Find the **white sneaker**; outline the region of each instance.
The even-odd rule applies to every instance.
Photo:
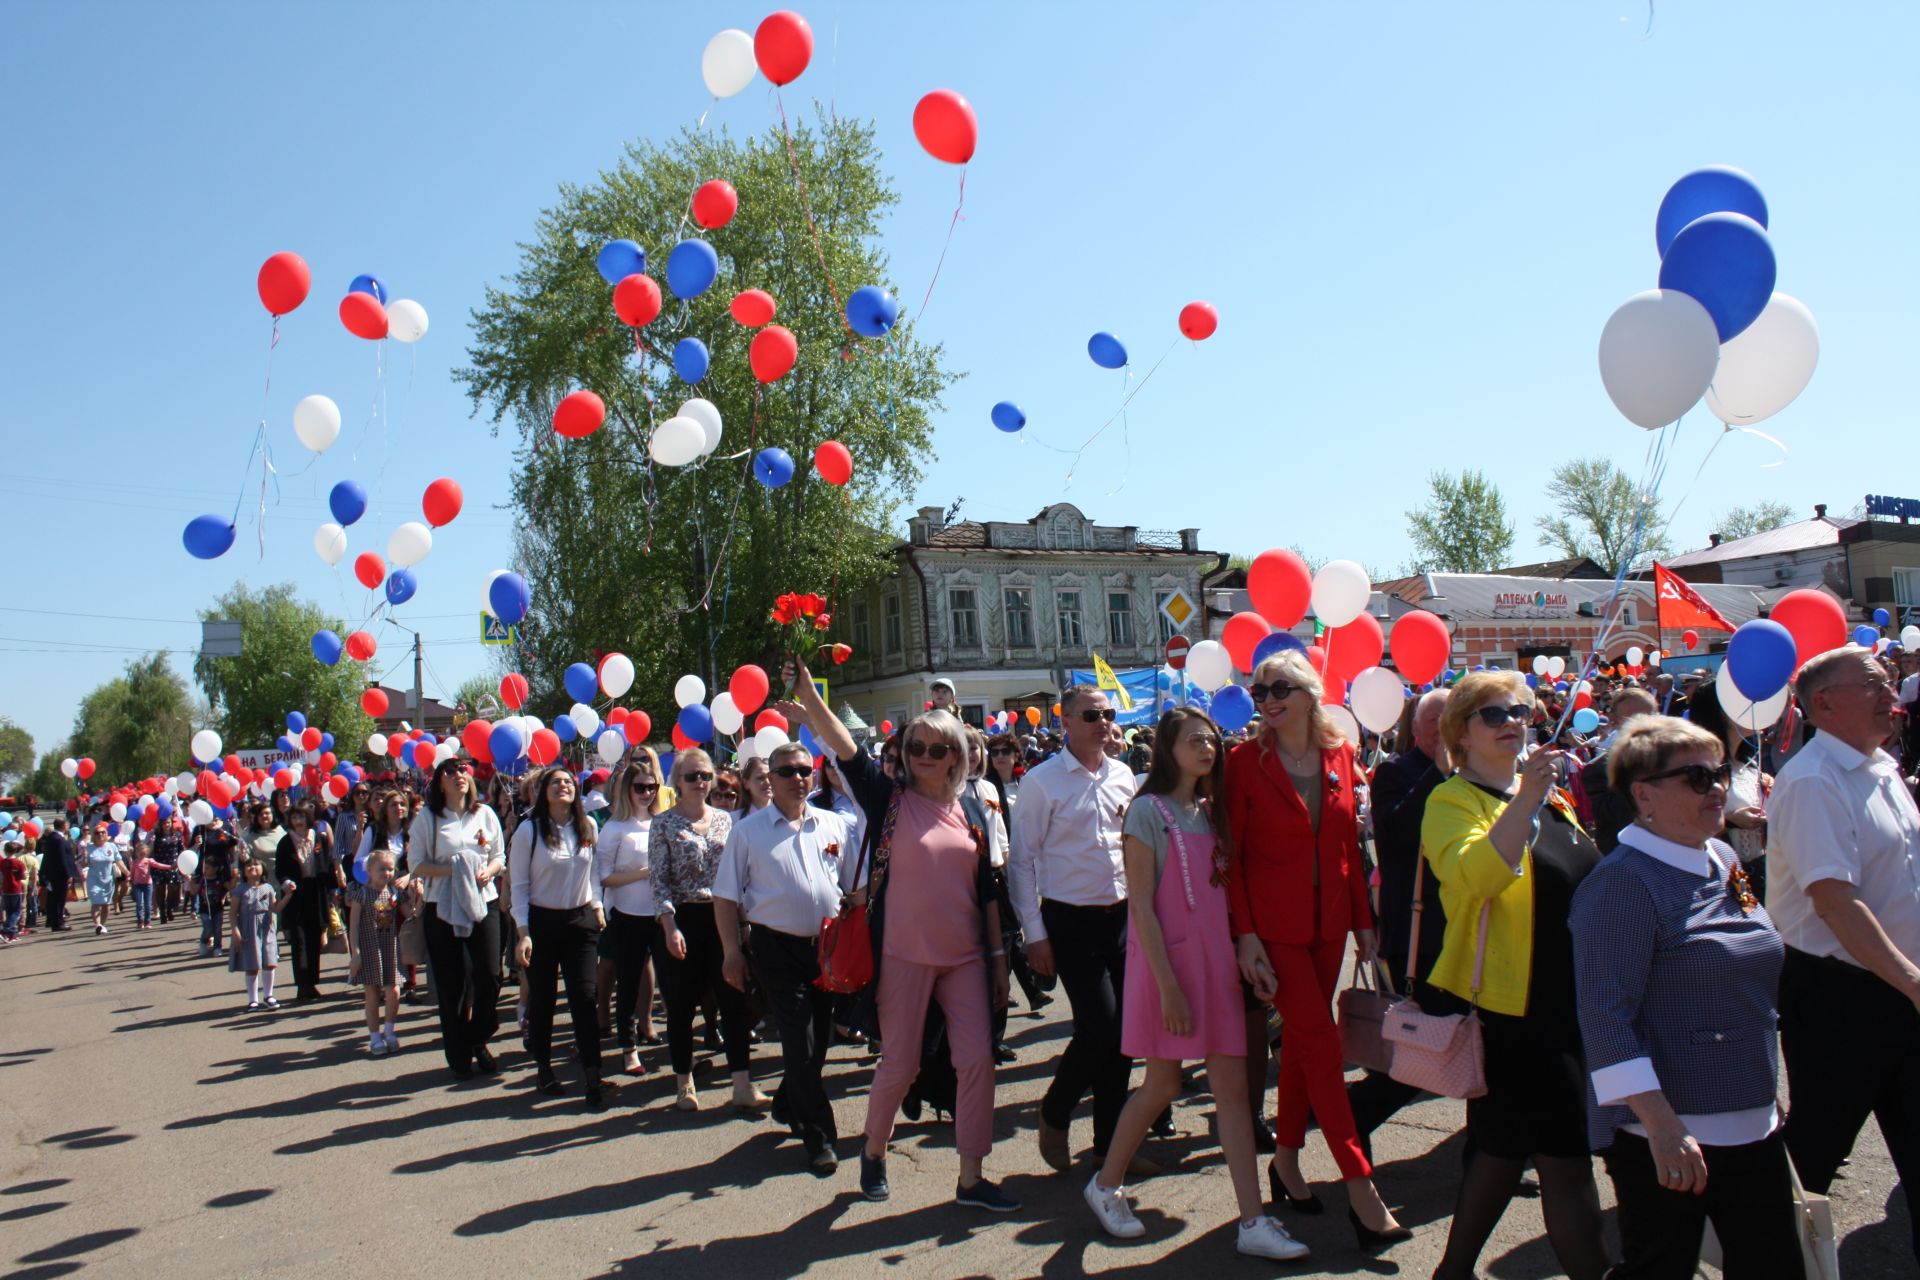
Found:
[[[1118,1238],[1131,1239],[1144,1236],[1146,1229],[1134,1214],[1121,1188],[1110,1189],[1100,1186],[1097,1172],[1084,1189],[1083,1197],[1108,1235]]]
[[[1237,1235],[1237,1250],[1240,1254],[1282,1261],[1293,1261],[1307,1257],[1310,1251],[1307,1245],[1294,1239],[1273,1218],[1264,1216],[1250,1223],[1241,1223]]]
[[[398,1052],[400,1049],[400,1043],[395,1033],[391,1032],[384,1033],[384,1039],[388,1053]]]
[[[385,1057],[388,1051],[386,1042],[380,1034],[376,1033],[370,1035],[369,1052],[372,1057]]]

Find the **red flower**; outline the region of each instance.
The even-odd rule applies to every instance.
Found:
[[[793,593],[786,593],[777,597],[775,606],[772,612],[772,620],[782,625],[788,625],[798,620],[800,612],[801,598]]]
[[[818,631],[827,631],[831,625],[831,615],[822,613],[813,619],[813,627]]]
[[[797,603],[802,613],[810,617],[821,613],[827,608],[827,600],[815,594],[810,593],[797,597]]]
[[[853,652],[850,645],[842,644],[834,644],[831,648],[832,661],[836,665],[843,664],[851,658]]]

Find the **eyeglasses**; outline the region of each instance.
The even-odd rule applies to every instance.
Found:
[[[1731,765],[1724,762],[1717,766],[1692,764],[1650,775],[1638,780],[1647,783],[1654,783],[1681,777],[1695,793],[1705,796],[1716,785],[1728,787],[1731,776]]]
[[[1110,723],[1115,720],[1117,713],[1112,707],[1100,710],[1084,709],[1077,713],[1078,718],[1085,723],[1092,724],[1103,720]]]
[[[645,779],[635,779],[630,785],[630,789],[636,792],[652,793],[659,791],[659,783]]]
[[[1253,700],[1257,703],[1271,698],[1283,700],[1298,691],[1303,687],[1282,681],[1277,681],[1270,685],[1257,683],[1252,684],[1249,691]]]
[[[1881,695],[1893,695],[1897,693],[1896,685],[1884,679],[1870,679],[1865,681],[1845,686],[1864,690],[1871,696],[1877,697]]]
[[[715,776],[711,771],[688,771],[682,775],[684,782],[706,784],[712,782]]]
[[[906,753],[915,758],[928,757],[935,761],[945,760],[951,749],[949,744],[942,742],[929,744],[916,740],[906,744]]]
[[[1215,735],[1209,732],[1201,732],[1190,735],[1180,741],[1186,744],[1196,746],[1219,747],[1220,739]]]
[[[989,754],[993,756],[1012,756],[1018,754],[1013,746],[1003,745],[993,747],[989,749]]]
[[[813,775],[815,769],[809,764],[792,764],[776,768],[771,771],[774,775],[788,779],[807,779]]]
[[[711,791],[711,798],[718,800],[725,800],[737,798],[738,793],[736,789],[729,787],[715,786]]]
[[[1510,723],[1526,723],[1531,715],[1532,707],[1522,702],[1511,706],[1486,705],[1479,708],[1474,713],[1484,725],[1491,729],[1499,729]]]

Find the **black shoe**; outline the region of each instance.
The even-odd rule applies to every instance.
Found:
[[[1318,1215],[1324,1213],[1324,1205],[1315,1192],[1310,1192],[1306,1197],[1296,1198],[1287,1192],[1274,1166],[1270,1162],[1267,1168],[1270,1195],[1270,1204],[1277,1209],[1283,1202],[1291,1211],[1307,1216]]]
[[[536,1087],[539,1093],[549,1095],[558,1095],[564,1091],[550,1065],[542,1063],[537,1067]]]
[[[835,1173],[838,1167],[837,1157],[831,1146],[823,1144],[809,1151],[809,1168],[816,1176],[827,1177]]]
[[[770,1118],[776,1123],[791,1128],[793,1124],[783,1088],[776,1091],[773,1096],[770,1108]]]
[[[866,1156],[863,1150],[860,1159],[859,1183],[862,1194],[869,1201],[887,1201],[890,1197],[890,1185],[887,1178],[885,1155],[875,1158]]]
[[[587,1086],[584,1097],[584,1103],[587,1110],[595,1112],[603,1110],[605,1102],[602,1085],[596,1080]]]
[[[994,1045],[993,1054],[995,1062],[999,1064],[1010,1064],[1017,1061],[1017,1053],[1003,1041]]]
[[[982,1177],[971,1187],[956,1186],[956,1204],[979,1208],[998,1213],[1010,1213],[1018,1211],[1022,1207],[1020,1203],[1008,1196],[996,1185]]]
[[[923,1101],[917,1094],[910,1092],[902,1101],[900,1108],[902,1115],[912,1122],[919,1122],[923,1113]]]
[[[1161,1112],[1150,1127],[1150,1133],[1154,1136],[1166,1138],[1178,1137],[1172,1114],[1171,1108]]]
[[[473,1078],[475,1073],[473,1067],[465,1064],[451,1063],[449,1067],[452,1074],[457,1080],[464,1081]]]
[[[480,1072],[490,1075],[498,1074],[499,1068],[496,1059],[485,1046],[476,1046],[473,1050],[473,1067]]]
[[[1350,1207],[1348,1217],[1362,1251],[1371,1252],[1412,1238],[1414,1233],[1410,1228],[1400,1225],[1383,1232],[1375,1231],[1365,1226]]]
[[[1263,1121],[1256,1120],[1254,1127],[1254,1145],[1257,1154],[1273,1155],[1277,1148],[1277,1142],[1273,1129]]]

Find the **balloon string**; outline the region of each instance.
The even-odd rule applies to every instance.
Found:
[[[1070,466],[1065,483],[1070,485],[1082,455],[1115,421],[1121,419],[1131,401],[1151,379],[1180,340],[1176,338],[1156,361],[1147,374],[1125,394],[1119,408],[1074,451],[1074,461]],[[1130,367],[1127,378],[1131,379]]]
[[[859,336],[846,316],[844,307],[825,257],[824,248],[801,174],[781,95],[776,87],[775,93],[785,144],[800,200],[806,215],[809,229],[829,292],[834,304],[836,316],[856,340]]]
[[[958,223],[962,218],[964,203],[966,179],[966,170],[963,164],[960,174],[958,200],[933,275],[930,280],[920,308],[915,315],[915,324],[925,314],[931,295],[939,278]]]

